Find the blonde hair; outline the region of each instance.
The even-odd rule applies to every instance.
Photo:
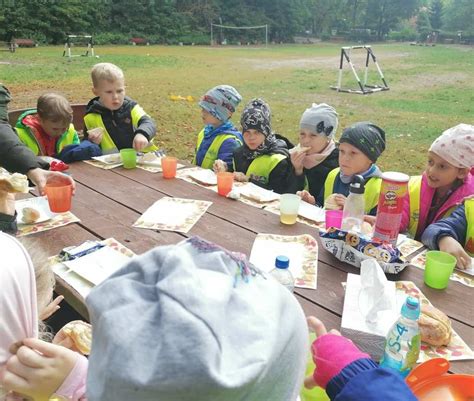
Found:
[[[92,68],[91,75],[93,85],[96,89],[100,82],[105,80],[109,82],[115,82],[120,80],[124,80],[124,74],[122,70],[117,66],[111,63],[98,63]]]
[[[40,96],[37,101],[37,113],[41,119],[50,121],[54,122],[58,122],[71,123],[73,118],[73,111],[69,103],[65,97],[59,94],[53,93],[47,93]]]

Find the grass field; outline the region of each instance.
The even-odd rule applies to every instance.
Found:
[[[387,134],[387,149],[379,163],[383,169],[403,171],[412,174],[420,173],[424,167],[426,151],[433,139],[445,129],[461,122],[474,124],[474,49],[470,47],[438,46],[434,47],[419,47],[406,44],[380,44],[373,47],[391,90],[366,96],[334,92],[328,87],[336,83],[340,45],[329,44],[273,46],[267,49],[259,48],[164,47],[158,46],[140,47],[124,46],[95,48],[100,58],[75,57],[70,61],[62,57],[62,47],[43,47],[31,49],[20,49],[14,54],[0,52],[0,80],[9,87],[14,97],[11,108],[34,107],[37,96],[46,91],[63,92],[72,103],[87,102],[92,96],[89,72],[93,64],[105,61],[114,63],[125,69],[127,94],[138,101],[157,122],[160,142],[168,152],[184,159],[191,159],[196,135],[201,128],[200,112],[196,102],[170,100],[169,95],[191,95],[196,99],[212,86],[225,83],[235,86],[243,96],[245,102],[256,96],[266,99],[272,109],[274,130],[293,140],[297,138],[301,113],[313,102],[325,102],[334,106],[340,115],[339,136],[343,128],[356,121],[370,120],[385,129]],[[342,83],[356,89],[356,82],[347,71]],[[356,66],[362,71],[364,57],[354,55]],[[233,119],[238,124],[242,103]],[[370,74],[374,81],[378,78],[376,74]]]

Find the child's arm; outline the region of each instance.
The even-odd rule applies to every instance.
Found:
[[[143,135],[149,141],[155,136],[157,129],[155,121],[154,121],[149,115],[145,114],[139,119],[137,127],[135,131],[135,135],[139,133]],[[142,108],[138,105],[136,105],[135,108],[140,107],[141,111],[141,112],[145,113]]]
[[[279,162],[271,172],[269,176],[269,181],[266,187],[276,192],[281,194],[290,192],[293,188],[292,182],[294,179],[294,174],[292,165],[289,159],[284,159]],[[293,193],[297,193],[295,189]],[[259,184],[260,186],[264,187],[263,185]]]
[[[233,138],[229,138],[224,141],[221,146],[218,153],[218,159],[224,161],[227,165],[227,171],[232,171],[233,165],[233,154],[235,150],[242,146],[240,142]]]

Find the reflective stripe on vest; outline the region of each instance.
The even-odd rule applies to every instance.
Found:
[[[42,156],[46,155],[44,151],[41,147],[39,142],[31,131],[30,128],[23,125],[15,127],[20,140],[29,148],[35,153],[33,154]],[[79,140],[75,129],[73,125],[74,124],[70,124],[68,129],[65,133],[61,135],[56,143],[56,154],[59,154],[66,146],[74,144],[79,144]]]
[[[409,199],[410,208],[409,206],[409,220],[408,231],[413,239],[415,237],[417,232],[419,220],[420,207],[421,189],[422,176],[414,176],[410,178],[408,185]]]
[[[212,169],[214,162],[218,159],[218,154],[223,143],[228,139],[234,138],[240,145],[242,145],[241,141],[235,135],[223,133],[216,136],[211,144],[208,149],[201,163],[200,167],[207,169]],[[196,160],[196,156],[204,138],[204,128],[199,132],[198,136],[196,148],[195,155],[193,159],[193,164],[197,164]]]
[[[269,177],[274,168],[283,160],[287,157],[281,154],[273,154],[271,155],[261,155],[254,159],[247,169],[246,176],[266,185],[269,181]]]
[[[368,214],[372,209],[378,205],[379,196],[381,187],[382,179],[378,177],[371,177],[365,184],[364,198],[365,202],[365,213]],[[336,178],[341,168],[336,168],[331,170],[326,179],[324,186],[324,200],[334,192],[334,186]]]
[[[474,199],[469,199],[465,201],[465,214],[467,226],[466,236],[465,249],[470,256],[474,257]]]
[[[118,148],[113,141],[104,124],[101,114],[97,113],[89,113],[84,116],[84,120],[85,126],[87,130],[99,127],[103,128],[103,132],[102,139],[100,145],[103,153],[106,154],[114,153],[118,152]],[[131,113],[132,126],[134,131],[138,126],[139,121],[143,116],[147,115],[143,109],[137,104],[132,108]],[[153,151],[158,149],[155,145],[151,144],[142,150],[142,152],[148,152]]]

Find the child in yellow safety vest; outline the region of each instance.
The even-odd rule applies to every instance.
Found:
[[[278,193],[284,193],[290,191],[293,186],[294,175],[289,153],[286,143],[283,139],[277,139],[271,128],[271,112],[267,103],[261,99],[253,99],[246,106],[241,117],[244,145],[234,151],[233,162],[234,180],[242,182],[251,182],[266,189],[272,190]]]
[[[242,146],[243,141],[241,133],[234,126],[230,119],[240,102],[242,98],[234,87],[227,85],[219,85],[209,90],[201,99],[199,103],[201,110],[202,120],[205,126],[198,134],[195,156],[194,155],[193,163],[205,169],[212,169],[215,161],[220,160],[226,163],[227,167],[231,169],[234,150]]]
[[[53,156],[61,159],[61,154],[65,147],[79,144],[79,137],[72,123],[73,111],[68,101],[61,95],[54,93],[47,93],[40,96],[37,101],[37,105],[36,109],[27,110],[19,116],[15,126],[18,135],[21,141],[32,150],[35,155],[42,156]]]
[[[457,258],[457,266],[464,270],[472,267],[472,257],[474,257],[474,198],[469,198],[461,205],[456,208],[451,215],[436,222],[428,226],[422,236],[422,241],[429,249],[438,249],[451,254]]]
[[[84,137],[101,146],[103,154],[115,153],[124,148],[133,148],[138,151],[148,152],[158,148],[150,142],[156,133],[156,126],[153,120],[138,103],[125,95],[125,81],[123,71],[115,65],[110,63],[99,63],[94,66],[91,73],[93,85],[92,91],[97,96],[90,100],[86,108],[84,119],[85,126],[84,131]],[[99,127],[99,130],[92,130]]]
[[[349,187],[354,175],[362,175],[365,181],[365,214],[376,216],[381,184],[381,171],[375,163],[385,149],[385,134],[384,130],[376,125],[369,122],[359,122],[345,129],[339,141],[338,147],[339,151],[339,167],[332,170],[328,175],[325,181],[324,186],[317,199],[318,203],[322,206],[329,197],[334,194],[333,199],[334,208],[343,209],[346,198],[349,193]],[[316,199],[306,191],[302,191],[301,195],[304,200],[315,205]]]
[[[429,150],[427,166],[422,176],[410,177],[408,196],[405,199],[400,231],[408,230],[409,234],[415,239],[419,240],[427,226],[447,216],[465,199],[474,195],[474,125],[460,124],[447,130],[433,142]]]

